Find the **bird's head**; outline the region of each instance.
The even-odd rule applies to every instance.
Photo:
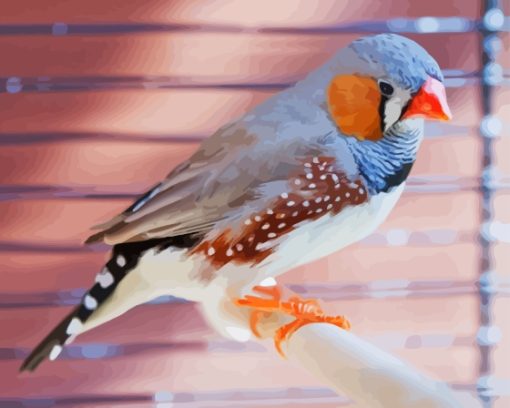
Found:
[[[353,136],[361,140],[379,140],[394,124],[403,123],[410,118],[421,117],[427,119],[448,120],[452,117],[447,102],[442,73],[436,61],[426,50],[412,40],[393,34],[382,34],[356,40],[338,54],[325,66],[329,74],[326,96],[326,104],[330,116],[344,136]]]

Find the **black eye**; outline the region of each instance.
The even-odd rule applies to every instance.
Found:
[[[390,96],[393,95],[394,91],[394,89],[392,85],[384,81],[379,81],[379,87],[382,94],[386,96]]]

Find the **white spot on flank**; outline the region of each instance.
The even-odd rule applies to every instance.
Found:
[[[333,207],[333,205],[332,204],[328,204],[327,209],[327,210],[331,210]]]
[[[320,203],[322,201],[322,197],[317,197],[315,200],[316,203]]]
[[[304,207],[309,207],[310,204],[309,201],[305,200],[305,202],[304,200],[302,204],[303,206]]]
[[[269,223],[265,223],[262,227],[261,226],[262,230],[266,230],[270,228],[270,224]]]
[[[231,326],[227,326],[225,329],[228,334],[235,340],[241,342],[246,342],[250,340],[251,336],[251,334],[250,330],[239,327]]]
[[[278,225],[278,229],[281,229],[285,227],[287,225],[285,223],[281,223]]]
[[[336,196],[335,202],[339,202],[341,199],[339,195],[337,198]]]
[[[242,244],[236,244],[235,249],[236,247],[236,250],[240,252],[241,251],[242,251],[244,247],[243,246]]]
[[[316,211],[316,213],[321,213],[323,210],[320,208],[319,207]]]
[[[272,232],[271,232],[267,234],[268,238],[274,238],[278,235],[276,233]]]
[[[325,195],[324,200],[326,202],[330,200],[330,196],[329,195]]]
[[[299,179],[295,179],[294,183],[296,184],[294,185],[300,185],[301,184],[301,180]]]
[[[102,273],[97,274],[96,277],[95,281],[100,284],[101,288],[106,288],[110,286],[110,285],[114,283],[114,279],[113,275],[109,272],[107,268],[105,268],[100,272]]]
[[[320,180],[325,180],[326,178],[326,174],[325,176],[324,174],[320,176]]]
[[[274,213],[272,209],[269,209],[265,212],[269,215],[272,215]]]
[[[244,221],[244,222],[245,225],[249,225],[253,222],[249,219],[248,219]]]
[[[57,344],[58,345],[53,346],[53,347],[51,350],[49,355],[49,359],[52,361],[56,359],[62,351],[62,346]]]
[[[325,167],[324,166],[320,166],[318,167],[320,171],[324,171],[325,169]],[[325,175],[324,178],[325,180]]]
[[[285,213],[278,213],[276,217],[277,219],[281,219],[285,218]]]
[[[71,335],[77,334],[81,329],[82,327],[82,322],[76,317],[74,317],[70,322],[66,329],[66,334]]]
[[[313,163],[318,164],[319,162],[319,161],[318,157],[314,157],[312,160]]]
[[[309,188],[313,189],[316,188],[316,184],[315,183],[311,183],[310,185],[309,183]]]
[[[256,222],[260,222],[261,221],[261,217],[258,215],[257,214],[254,218],[254,219]]]
[[[84,303],[85,307],[89,310],[94,310],[97,308],[98,304],[97,300],[92,296],[88,294],[87,294],[84,299]]]
[[[306,176],[306,178],[310,180],[313,179],[313,174],[311,173],[307,173]]]
[[[215,253],[215,249],[213,247],[209,247],[207,253],[209,256],[213,256]]]
[[[124,267],[126,264],[126,260],[124,256],[122,255],[118,255],[116,259],[116,262],[119,267]]]
[[[233,256],[233,251],[231,248],[227,249],[226,254],[226,255],[230,257]]]
[[[360,194],[364,194],[364,190],[365,189],[361,188],[358,190]]]
[[[295,201],[288,201],[287,204],[288,207],[291,207],[295,205]]]
[[[256,251],[259,251],[263,249],[263,245],[262,243],[258,243],[255,248]]]
[[[350,197],[350,193],[348,192],[346,192],[345,195],[346,198]]]
[[[313,166],[309,163],[305,163],[304,166],[308,168],[311,168]]]
[[[334,173],[332,174],[331,175],[331,176],[334,182],[337,183],[339,182],[339,177]]]
[[[283,193],[279,196],[283,199],[287,199],[288,198],[288,194],[287,193]]]
[[[294,211],[292,214],[292,217],[296,217],[298,215],[298,211]]]
[[[269,287],[276,286],[277,284],[276,280],[272,277],[267,277],[269,278],[265,278],[263,281],[259,283],[259,286],[265,287]]]

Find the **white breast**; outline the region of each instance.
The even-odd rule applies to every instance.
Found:
[[[343,248],[364,238],[373,232],[386,218],[398,200],[404,187],[403,183],[387,193],[381,193],[373,197],[364,204],[345,208],[337,215],[325,215],[317,220],[301,225],[283,239],[277,251],[263,262],[260,267],[266,269],[264,276],[276,276],[294,267],[319,259]]]

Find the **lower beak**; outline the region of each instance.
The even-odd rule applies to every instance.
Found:
[[[424,117],[428,119],[433,119],[447,121],[453,117],[447,102],[445,89],[443,83],[429,76],[418,92],[413,98],[410,105],[403,116],[403,118],[417,117]]]

